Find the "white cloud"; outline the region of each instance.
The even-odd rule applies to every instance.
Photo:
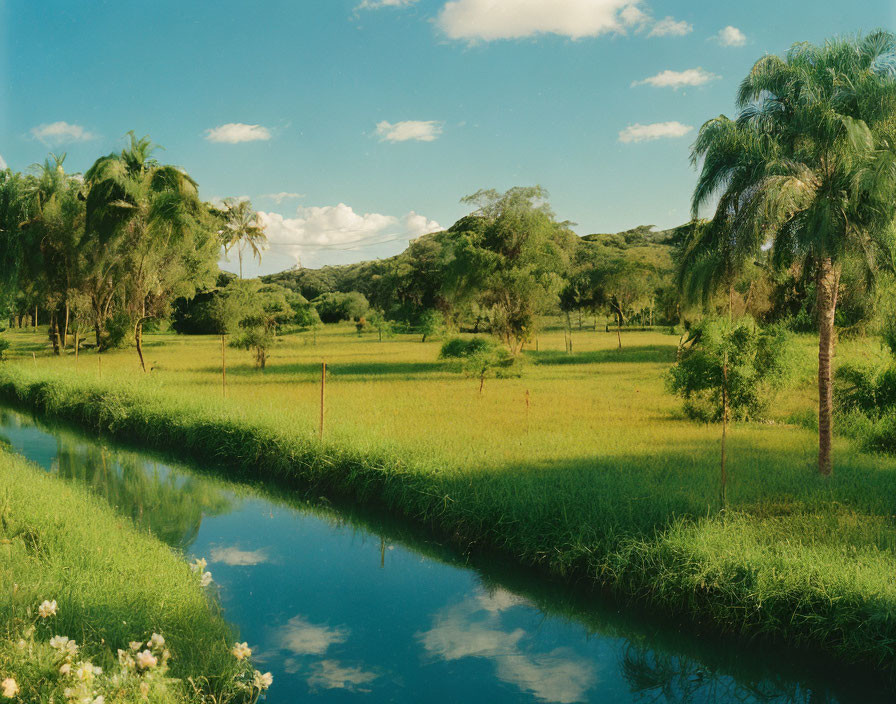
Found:
[[[622,33],[647,21],[647,14],[641,10],[642,0],[454,0],[445,4],[438,16],[438,24],[449,38],[473,41],[482,40],[515,39],[550,33],[575,39],[613,33]]]
[[[3,158],[1,154],[0,157],[0,170],[4,170],[7,168],[7,164]]]
[[[307,680],[309,686],[313,689],[344,689],[352,691],[358,691],[360,687],[374,680],[379,676],[375,673],[369,672],[357,667],[341,665],[337,660],[324,660],[311,666],[312,671]]]
[[[62,121],[52,123],[44,124],[32,128],[30,132],[33,137],[48,146],[76,142],[88,141],[96,138],[96,135],[90,132],[80,125],[72,124]]]
[[[746,44],[747,39],[744,33],[736,27],[729,25],[722,29],[713,37],[717,42],[723,46],[734,47],[739,47]]]
[[[212,549],[210,554],[212,562],[225,564],[233,566],[252,566],[271,561],[265,550],[245,551],[233,546],[230,547],[217,547]]]
[[[683,36],[688,34],[693,31],[693,26],[685,21],[676,21],[672,16],[668,16],[663,19],[656,22],[649,33],[648,37],[661,36]]]
[[[376,133],[382,141],[392,142],[415,141],[432,142],[442,134],[443,123],[438,121],[404,121],[393,123],[382,121],[376,125]]]
[[[386,7],[403,8],[414,4],[419,0],[363,0],[355,9],[378,9]]]
[[[287,650],[296,655],[322,655],[334,644],[342,643],[349,637],[349,630],[341,627],[333,629],[326,626],[315,625],[308,622],[302,616],[298,615],[288,621],[286,625],[278,629],[277,643],[280,648]]]
[[[693,130],[693,126],[685,125],[676,121],[648,124],[637,124],[630,125],[623,130],[619,132],[619,141],[625,143],[648,141],[666,138],[678,138],[684,136]]]
[[[532,653],[531,648],[521,645],[527,635],[523,629],[506,630],[501,627],[501,611],[519,603],[519,599],[508,593],[498,593],[490,596],[482,594],[441,610],[434,619],[432,628],[419,636],[425,649],[433,655],[447,661],[468,657],[486,658],[494,664],[497,677],[503,681],[511,684],[543,701],[564,704],[586,701],[588,692],[598,680],[594,666],[586,660],[559,648],[546,653]]]
[[[263,142],[271,138],[270,130],[258,124],[253,125],[241,123],[228,123],[206,130],[205,137],[208,141],[228,143],[237,143],[262,140]]]
[[[284,200],[293,199],[299,199],[305,197],[305,194],[293,192],[278,192],[280,193],[263,194],[258,197],[261,198],[266,198],[272,200],[278,204],[282,203]]]
[[[260,222],[265,227],[269,242],[275,243],[275,251],[287,254],[306,265],[323,255],[339,250],[363,250],[386,242],[405,241],[442,229],[439,223],[413,211],[400,218],[378,213],[357,213],[348,205],[341,203],[334,206],[312,207],[298,207],[296,217],[290,218],[274,212],[259,211]]]
[[[697,68],[680,71],[665,70],[655,75],[642,80],[633,82],[631,86],[645,85],[649,85],[657,87],[670,87],[677,90],[679,88],[689,86],[699,86],[720,78],[720,76],[707,71],[698,66]]]

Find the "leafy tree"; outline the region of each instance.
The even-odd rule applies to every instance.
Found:
[[[418,330],[422,336],[421,341],[425,343],[427,338],[437,335],[443,326],[443,318],[436,310],[428,309],[421,314],[418,321]]]
[[[461,201],[478,207],[473,214],[461,220],[452,229],[458,234],[455,255],[451,265],[449,286],[458,298],[473,291],[481,305],[489,310],[492,330],[515,356],[534,333],[537,315],[556,303],[562,284],[561,276],[568,266],[575,236],[570,232],[566,223],[557,223],[547,201],[547,192],[540,187],[518,187],[501,194],[493,190],[483,190],[465,198]]]
[[[160,164],[150,157],[155,147],[147,137],[137,139],[132,131],[127,146],[119,153],[100,158],[84,175],[88,187],[86,220],[90,269],[88,291],[92,298],[99,348],[104,347],[103,333],[116,293],[124,300],[126,311],[133,322],[133,334],[142,368],[146,371],[141,345],[145,320],[167,314],[174,299],[190,295],[212,281],[217,270],[218,241],[210,215],[198,199],[197,185],[181,168]]]
[[[346,293],[326,293],[311,302],[316,309],[322,322],[327,323],[335,323],[347,320],[358,320],[366,313],[370,306],[365,296],[357,291]]]
[[[784,269],[795,263],[815,272],[819,349],[819,472],[829,476],[833,468],[831,448],[833,399],[831,371],[835,341],[834,328],[843,264],[850,253],[861,253],[870,270],[880,261],[892,265],[896,184],[896,79],[896,35],[880,30],[864,37],[832,40],[820,46],[804,43],[794,45],[783,58],[771,54],[758,60],[737,93],[739,115],[735,121],[722,116],[706,123],[698,135],[692,158],[702,165],[692,204],[694,215],[713,198],[719,196],[711,235],[698,246],[705,256],[718,258],[720,252],[732,252],[734,261],[753,255],[769,242],[774,265]]]
[[[496,345],[493,341],[486,338],[478,337],[465,339],[456,337],[448,340],[443,344],[438,358],[451,361],[455,366],[468,375],[479,379],[479,394],[483,392],[484,382],[487,377],[518,376],[519,372],[514,369],[519,363],[507,350]]]
[[[275,285],[265,285],[255,281],[240,281],[229,286],[219,305],[221,330],[228,332],[234,330],[234,321],[238,321],[238,332],[229,345],[236,348],[251,350],[255,356],[256,368],[265,369],[269,350],[276,340],[279,327],[291,321],[295,314],[287,299],[285,288]]]

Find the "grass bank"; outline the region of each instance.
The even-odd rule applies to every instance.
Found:
[[[839,441],[836,476],[827,482],[814,473],[815,436],[808,430],[779,423],[736,425],[729,442],[729,511],[718,514],[718,429],[685,421],[663,388],[663,376],[674,355],[676,339],[655,333],[628,334],[622,354],[613,350],[613,337],[594,333],[576,340],[575,355],[564,355],[562,337],[543,336],[522,380],[486,381],[486,393],[479,398],[476,383],[449,372],[436,361],[438,346],[400,339],[382,343],[358,338],[343,329],[314,347],[296,338],[282,342],[264,373],[233,359],[227,399],[220,397],[220,339],[157,337],[148,356],[156,370],[144,377],[136,373],[131,351],[102,357],[82,355],[80,362],[26,357],[23,361],[0,366],[0,397],[19,405],[156,448],[178,448],[239,478],[267,481],[321,495],[342,496],[376,506],[434,530],[460,549],[490,549],[564,577],[597,582],[621,596],[733,633],[823,648],[839,657],[892,668],[896,639],[896,461],[853,451]],[[322,446],[316,439],[316,372],[323,356],[331,366],[327,438]],[[789,413],[811,401],[811,387],[800,386],[778,401],[777,413]],[[529,388],[533,401],[528,417],[522,399]],[[811,356],[807,357],[807,385],[811,383]]]
[[[70,689],[87,702],[102,694],[108,702],[163,702],[175,704],[204,701],[203,695],[214,694],[221,701],[243,701],[246,697],[236,682],[248,675],[245,664],[238,663],[230,651],[234,634],[181,556],[113,511],[105,501],[90,495],[87,490],[47,475],[37,467],[0,449],[0,594],[0,680],[15,682],[15,702],[67,701],[62,690]],[[143,668],[119,664],[118,648],[130,653],[139,663],[138,650],[128,645],[136,641],[157,660]],[[77,648],[52,643],[53,636],[64,636],[76,642]],[[166,642],[148,646],[150,635],[159,633]],[[130,675],[113,684],[110,676],[125,671]],[[41,614],[39,604],[52,603]],[[165,650],[172,655],[164,668]],[[67,663],[70,673],[61,671]]]

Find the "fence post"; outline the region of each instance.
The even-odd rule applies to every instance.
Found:
[[[222,334],[221,339],[222,361],[222,393],[225,398],[226,396],[226,368],[225,345],[225,336],[226,335]]]
[[[320,408],[319,438],[322,442],[324,431],[325,405],[325,391],[327,368],[326,362],[322,362],[321,373]]]

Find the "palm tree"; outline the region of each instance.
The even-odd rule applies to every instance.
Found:
[[[196,182],[179,167],[158,164],[151,156],[156,147],[147,137],[138,139],[133,132],[128,132],[129,142],[123,150],[98,159],[84,176],[88,187],[86,219],[92,247],[91,295],[97,329],[97,344],[102,347],[100,332],[108,316],[115,292],[123,293],[134,321],[134,337],[142,369],[146,369],[142,351],[142,330],[144,322],[153,316],[153,307],[164,288],[162,274],[166,266],[176,265],[173,247],[187,238],[201,210]]]
[[[803,43],[794,45],[784,57],[766,56],[757,62],[738,90],[736,122],[722,116],[704,124],[693,148],[693,160],[702,166],[691,204],[694,217],[713,197],[720,196],[711,227],[691,241],[690,254],[694,261],[715,262],[701,277],[707,288],[729,279],[737,266],[770,245],[772,263],[782,268],[796,263],[815,272],[819,339],[819,470],[822,475],[831,475],[832,407],[831,363],[834,351],[834,321],[843,262],[847,257],[861,256],[869,272],[882,263],[892,266],[896,229],[893,206],[896,191],[896,34],[879,30],[865,37],[831,40],[820,46]]]
[[[263,227],[259,222],[257,213],[252,209],[251,201],[244,199],[227,198],[224,202],[223,214],[226,222],[223,234],[225,253],[236,245],[239,262],[239,278],[242,279],[242,260],[243,250],[246,245],[250,247],[253,257],[257,258],[260,263],[262,249],[267,240]]]

